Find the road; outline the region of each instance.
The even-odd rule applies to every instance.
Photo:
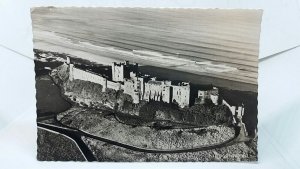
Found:
[[[107,143],[135,151],[149,153],[181,153],[192,152],[203,151],[218,148],[229,146],[239,142],[244,141],[243,137],[243,133],[240,132],[245,131],[241,128],[237,131],[235,137],[232,138],[224,142],[217,144],[196,147],[192,148],[172,149],[151,149],[143,148],[119,142],[90,134],[80,130],[66,126],[58,126],[50,124],[43,123],[41,122],[37,122],[38,127],[47,129],[67,136],[73,139],[76,143],[83,153],[83,154],[88,161],[96,161],[96,159],[90,150],[87,146],[82,140],[81,138],[82,136],[91,138]]]

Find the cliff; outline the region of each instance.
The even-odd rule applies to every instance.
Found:
[[[71,81],[69,79],[69,68],[67,64],[63,64],[52,71],[51,75],[54,81],[61,86],[62,92],[70,102],[81,106],[99,109],[107,108],[112,109],[119,113],[123,113],[140,117],[143,120],[149,121],[160,120],[165,120],[173,122],[204,126],[209,125],[214,125],[223,124],[227,125],[231,124],[231,117],[225,106],[205,105],[195,105],[189,108],[179,108],[178,105],[154,101],[147,102],[141,100],[139,104],[133,104],[131,96],[123,92],[123,90],[116,91],[108,88],[103,92],[100,84],[75,79]],[[122,118],[124,123],[128,123],[131,118]]]

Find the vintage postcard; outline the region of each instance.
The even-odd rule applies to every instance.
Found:
[[[257,161],[257,128],[258,62],[260,30],[262,10],[234,9],[230,10],[214,9],[131,8],[80,8],[38,7],[31,10],[35,61],[37,112],[37,146],[37,159],[41,161],[88,161],[111,162],[162,162]]]

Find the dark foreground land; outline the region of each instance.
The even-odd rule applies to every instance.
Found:
[[[133,116],[120,113],[113,116],[109,115],[104,117],[102,112],[86,105],[82,105],[73,102],[63,95],[60,86],[53,82],[52,78],[48,75],[53,69],[62,64],[61,60],[54,59],[57,57],[64,58],[63,54],[51,53],[51,58],[47,62],[35,61],[36,69],[37,108],[38,123],[44,123],[56,126],[66,125],[66,127],[74,127],[99,136],[137,145],[138,147],[139,142],[134,142],[134,131],[147,131],[148,133],[160,129],[165,129],[170,136],[180,140],[181,136],[189,137],[196,133],[196,138],[201,139],[208,135],[215,135],[215,139],[210,140],[218,142],[218,136],[225,133],[217,134],[225,129],[227,132],[232,129],[226,127],[220,128],[216,127],[209,128],[203,127],[202,129],[192,125],[192,132],[185,133],[185,131],[177,130],[177,127],[182,128],[191,127],[191,125],[173,123],[171,122],[155,123],[142,119],[137,116]],[[257,160],[256,140],[246,143],[242,142],[226,147],[203,151],[169,154],[137,152],[132,150],[121,147],[84,136],[80,138],[87,145],[88,149],[98,161],[250,161]],[[39,129],[37,142],[38,146],[38,159],[43,161],[48,160],[57,160],[61,161],[68,160],[85,160],[80,150],[74,141],[70,138],[41,129]],[[144,141],[145,148],[158,145],[151,145],[151,142],[156,141],[161,142],[160,148],[164,148],[164,144],[169,145],[171,140],[165,140],[165,143],[160,141],[168,137],[161,136],[157,139],[150,142]],[[118,140],[121,133],[109,133],[115,131],[122,132],[129,131],[132,127],[131,135],[124,140]],[[105,125],[109,126],[114,125],[114,131],[105,132]],[[179,145],[188,145],[193,146],[193,141],[185,143],[175,143]],[[149,136],[150,140],[158,136]],[[250,120],[252,125],[256,127],[255,123]],[[124,127],[130,129],[123,131]],[[110,72],[105,67],[104,71]],[[98,121],[103,121],[99,126]],[[237,99],[243,95],[237,95]],[[140,135],[140,139],[146,136]],[[96,63],[88,63],[92,65]],[[228,134],[228,138],[232,137]],[[195,135],[191,138],[195,139]]]
[[[38,146],[37,155],[37,159],[41,161],[85,161],[84,157],[78,148],[75,142],[71,140],[71,139],[59,134],[53,133],[49,131],[42,129],[38,128],[38,137],[37,142]]]

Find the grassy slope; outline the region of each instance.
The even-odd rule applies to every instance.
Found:
[[[226,147],[217,149],[204,151],[184,153],[166,154],[157,154],[138,152],[133,151],[123,148],[105,143],[94,139],[88,138],[82,138],[87,144],[99,161],[106,161],[110,162],[114,161],[121,162],[137,162],[135,161],[144,162],[197,162],[218,161],[216,162],[225,161],[257,161],[257,151],[251,148],[244,143],[241,143]]]
[[[166,149],[189,148],[206,145],[217,144],[226,141],[233,137],[235,133],[233,128],[222,126],[212,126],[200,128],[186,129],[177,129],[157,130],[150,127],[140,126],[133,126],[120,123],[112,116],[106,116],[102,113],[98,111],[74,107],[58,115],[58,119],[64,124],[73,127],[78,128],[82,130],[95,135],[113,140],[127,144],[134,145],[139,147],[159,149]]]
[[[68,138],[65,137],[61,135],[52,133],[42,129],[38,129],[38,134],[37,143],[38,147],[37,152],[37,159],[40,161],[85,161],[84,157],[83,156],[78,148],[75,143]]]

